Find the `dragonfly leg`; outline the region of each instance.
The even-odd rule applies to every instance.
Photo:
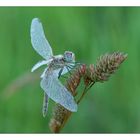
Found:
[[[70,71],[70,69],[73,69],[69,66],[66,66],[66,68],[71,76],[72,73]]]
[[[80,65],[83,63],[77,62],[71,62],[71,64]]]
[[[66,66],[70,69],[76,68],[75,67],[75,65],[72,65],[70,64]]]
[[[58,80],[60,78],[64,68],[65,67],[61,68],[58,74]]]
[[[67,66],[71,69],[77,68],[76,67],[82,64],[78,62],[73,62]],[[76,65],[73,65],[74,64]]]

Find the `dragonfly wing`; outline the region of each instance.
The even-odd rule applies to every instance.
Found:
[[[45,69],[41,75],[40,78],[43,78],[44,77],[46,72],[48,69],[48,67],[46,68]]]
[[[32,67],[31,72],[35,71],[37,69],[41,66],[47,64],[51,63],[50,62],[50,60],[46,61],[47,60],[44,60],[40,61],[37,63]]]
[[[44,118],[47,114],[49,101],[49,98],[47,94],[45,93],[44,93],[43,106],[42,110],[43,116]]]
[[[45,36],[42,25],[39,19],[38,18],[34,18],[32,21],[31,26],[31,33],[30,31],[31,37],[31,42],[33,47],[36,51],[37,52],[44,58],[47,60],[53,56],[52,50],[50,45]]]
[[[42,79],[40,84],[42,89],[44,90],[49,97],[50,98],[64,107],[72,112],[76,112],[77,110],[77,105],[75,101],[74,102],[74,98],[71,94],[61,83],[58,79],[56,74],[52,72],[49,72],[49,74],[47,70],[47,75]]]
[[[61,75],[63,75],[67,73],[68,71],[68,70],[65,65],[64,67]]]

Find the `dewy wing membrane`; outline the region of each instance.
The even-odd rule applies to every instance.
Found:
[[[38,18],[34,18],[32,21],[31,26],[31,42],[33,47],[36,51],[38,53],[44,58],[47,60],[51,58],[53,55],[53,53],[49,43],[46,38],[44,33],[42,25],[39,19]]]
[[[76,112],[77,110],[77,105],[75,101],[74,102],[74,98],[71,94],[61,83],[58,79],[56,74],[52,72],[48,71],[46,72],[49,72],[45,74],[47,75],[42,79],[40,84],[42,89],[46,92],[49,97],[50,98],[56,102],[57,103],[58,103],[63,106],[67,109],[73,112]]]

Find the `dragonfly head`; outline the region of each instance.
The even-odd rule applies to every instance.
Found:
[[[64,60],[67,62],[75,62],[75,54],[74,53],[69,51],[65,51],[64,54]]]

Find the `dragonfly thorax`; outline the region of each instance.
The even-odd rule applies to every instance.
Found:
[[[48,64],[49,69],[53,69],[52,70],[63,68],[65,66],[65,62],[63,56],[61,57],[56,57],[58,56],[54,57],[53,58],[53,59],[49,65]]]
[[[54,56],[50,64],[49,63],[49,68],[55,70],[56,69],[63,68],[63,67],[72,63],[72,65],[75,61],[75,57],[74,53],[73,53],[69,51],[65,51],[64,54],[65,55],[60,55]]]

